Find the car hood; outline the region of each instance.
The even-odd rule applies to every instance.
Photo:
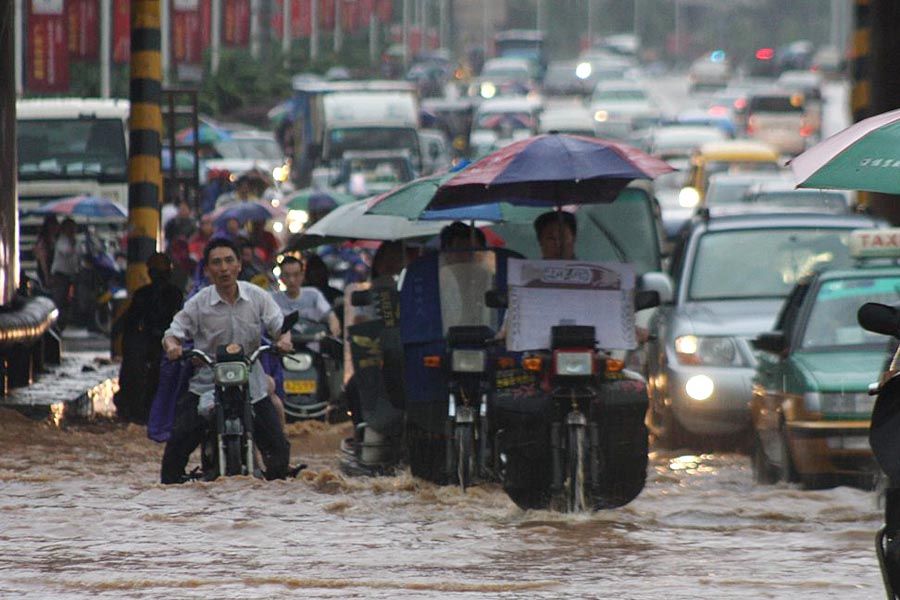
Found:
[[[741,337],[754,337],[762,332],[771,330],[783,301],[782,299],[762,299],[760,300],[741,300],[693,302],[683,306],[679,311],[681,325],[675,333],[678,335],[690,333],[697,335],[731,335]]]
[[[868,350],[817,352],[795,352],[791,358],[807,375],[815,391],[826,392],[838,392],[842,391],[855,392],[865,391],[869,384],[877,380],[885,359],[885,348]]]

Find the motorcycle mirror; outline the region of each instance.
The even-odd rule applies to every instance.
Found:
[[[493,289],[494,290],[488,290],[485,294],[485,304],[490,308],[500,309],[503,308],[507,308],[508,304],[508,297],[506,291]]]
[[[287,332],[291,330],[297,323],[299,319],[299,314],[295,311],[288,314],[284,317],[283,322],[281,329],[282,334]]]
[[[359,290],[355,291],[351,294],[351,305],[357,307],[364,306],[368,306],[372,304],[372,299],[370,290]]]
[[[878,303],[869,302],[864,304],[858,309],[857,318],[860,326],[867,330],[872,332],[896,337],[900,337],[900,311],[893,307]]]
[[[643,291],[639,291],[635,293],[634,302],[634,307],[636,311],[657,307],[661,304],[660,292],[653,290],[645,290]]]

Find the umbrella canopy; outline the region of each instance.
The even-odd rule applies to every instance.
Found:
[[[798,187],[846,189],[900,194],[900,110],[894,110],[861,121],[839,132],[810,148],[790,161],[790,165],[798,181]]]
[[[549,207],[571,204],[612,202],[623,188],[633,179],[650,179],[673,170],[667,163],[627,145],[607,140],[564,134],[544,134],[516,142],[486,156],[448,180],[440,186],[428,208],[437,209],[499,201],[505,201],[511,204]]]
[[[282,209],[273,207],[269,204],[264,202],[248,201],[231,203],[217,209],[212,213],[212,217],[216,226],[222,226],[229,220],[233,218],[237,219],[239,223],[243,224],[249,221],[266,221],[270,219],[275,219],[280,220],[285,218],[286,212]]]
[[[84,195],[79,195],[50,202],[36,211],[42,213],[53,213],[71,216],[79,216],[91,218],[127,218],[127,212],[116,203],[103,197]]]
[[[452,221],[412,221],[402,216],[375,215],[366,213],[368,200],[360,200],[339,206],[309,228],[294,247],[298,249],[304,249],[341,240],[396,240],[426,238],[438,235],[443,227]]]
[[[321,207],[323,203],[331,202],[335,207],[339,205],[346,204],[356,200],[355,196],[334,191],[325,191],[308,188],[299,191],[290,196],[285,203],[286,207],[291,210],[303,210],[307,211],[314,210]]]
[[[215,126],[205,122],[201,122],[198,127],[199,144],[211,144],[218,141],[230,139],[231,135],[229,131],[223,128]],[[194,140],[194,132],[193,128],[189,127],[176,132],[176,138],[179,143],[192,143]]]

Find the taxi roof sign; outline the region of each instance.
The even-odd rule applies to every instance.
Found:
[[[849,243],[850,255],[854,258],[891,258],[900,259],[900,228],[885,228],[883,229],[862,229],[851,232]]]

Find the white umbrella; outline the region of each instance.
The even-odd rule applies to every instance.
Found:
[[[299,246],[304,249],[342,239],[377,240],[400,240],[432,237],[439,234],[442,228],[453,221],[448,220],[426,221],[412,221],[404,217],[398,216],[367,214],[368,200],[364,199],[339,206],[309,228],[302,237]],[[484,224],[476,221],[477,226]]]

